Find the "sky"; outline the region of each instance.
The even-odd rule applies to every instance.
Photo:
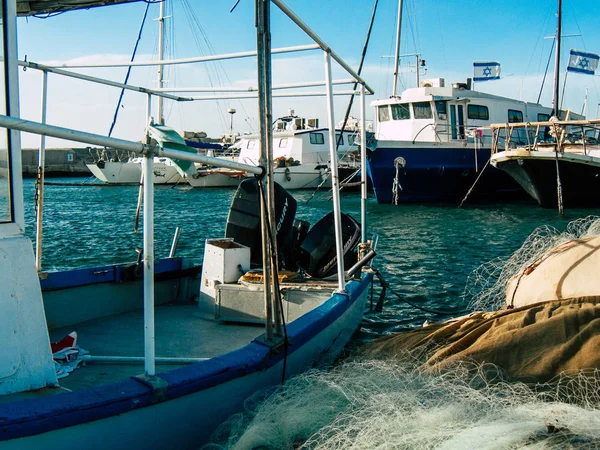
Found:
[[[553,58],[542,90],[542,83],[556,29],[557,0],[516,1],[464,0],[404,0],[400,54],[405,55],[419,53],[425,64],[419,79],[444,78],[447,84],[472,77],[472,61],[491,60],[502,64],[501,80],[477,83],[477,90],[533,102],[541,95],[540,103],[551,106],[553,83]],[[77,62],[130,61],[147,3],[129,4],[71,12],[48,18],[18,18],[19,58],[50,65]],[[230,12],[235,0],[167,0],[166,58],[170,59],[248,51],[256,49],[253,0],[243,0]],[[375,0],[287,0],[286,4],[355,70],[358,66]],[[50,74],[49,78],[47,123],[108,135],[121,90]],[[203,131],[216,138],[229,131],[231,116],[226,112],[233,107],[233,130],[240,133],[257,131],[257,100],[247,99],[179,103],[165,100],[166,123],[178,131]],[[373,120],[372,100],[389,97],[391,93],[398,1],[380,0],[362,74],[375,93],[367,98],[367,120]],[[166,69],[166,85],[170,87],[256,86],[255,58],[246,58],[212,63],[173,66]],[[563,0],[561,91],[570,48],[600,54],[599,2],[595,0]],[[325,80],[323,52],[315,50],[273,56],[273,84]],[[596,118],[600,103],[600,72],[595,76],[569,73],[562,106],[581,114],[587,89],[587,118]],[[146,121],[146,99],[143,94],[127,92],[123,98],[112,136],[137,141],[143,138]],[[35,70],[20,71],[21,114],[24,119],[41,121],[41,73]],[[326,101],[324,97],[274,98],[274,117],[284,116],[291,108],[299,116],[319,118],[322,125],[326,123]],[[272,4],[272,48],[311,44],[311,40]],[[136,61],[157,59],[159,5],[151,4],[136,55]],[[415,56],[401,58],[398,92],[416,85]],[[129,84],[156,88],[156,68],[132,68]],[[127,69],[122,68],[73,70],[120,82],[124,81]],[[349,101],[348,96],[335,96],[335,122],[341,121]],[[23,134],[22,146],[35,149],[39,144],[39,136]],[[345,79],[349,76],[334,63],[333,79]],[[73,145],[56,139],[47,139],[48,148]],[[352,115],[360,117],[359,105],[355,100]],[[325,92],[323,87],[312,87],[305,92]],[[349,89],[347,84],[335,89]]]

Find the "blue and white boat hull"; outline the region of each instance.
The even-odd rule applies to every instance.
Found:
[[[394,193],[398,192],[398,203],[437,202],[447,202],[460,203],[485,168],[485,172],[478,181],[472,193],[478,199],[494,199],[503,194],[517,194],[523,191],[518,184],[504,173],[492,167],[485,167],[491,155],[489,148],[474,149],[463,145],[397,142],[384,142],[380,141],[376,143],[376,149],[368,152],[368,160],[367,165],[376,197],[378,203],[394,203]],[[396,175],[398,186],[395,187]]]

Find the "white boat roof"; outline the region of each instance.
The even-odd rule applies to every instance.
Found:
[[[473,90],[451,87],[420,87],[407,89],[398,97],[392,97],[385,99],[376,100],[371,103],[372,106],[428,101],[437,100],[455,100],[481,98],[492,99],[498,101],[509,101],[511,102],[520,101],[510,98]],[[525,103],[537,105],[537,103],[521,102]]]
[[[47,14],[63,12],[80,9],[86,9],[103,6],[135,2],[144,0],[17,0],[17,14],[20,16],[27,16],[41,14]]]

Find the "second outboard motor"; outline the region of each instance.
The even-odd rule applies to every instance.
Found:
[[[337,260],[335,238],[335,228],[333,211],[324,217],[312,227],[302,242],[297,253],[297,264],[308,274],[314,277],[321,278],[329,276],[336,272]],[[342,213],[341,215],[342,233],[342,239],[344,251],[344,262],[346,266],[350,266],[356,262],[356,256],[354,250],[360,239],[361,231],[360,224],[350,216]]]
[[[253,179],[246,179],[241,182],[235,194],[230,208],[225,231],[225,237],[233,238],[235,242],[251,248],[251,264],[255,267],[262,267],[262,240],[260,214],[260,207],[261,201],[257,181]],[[278,183],[274,183],[275,203],[275,216],[277,248],[281,249],[292,246],[292,228],[297,206],[296,200]]]

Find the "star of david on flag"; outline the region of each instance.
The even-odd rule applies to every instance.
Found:
[[[596,54],[571,49],[570,54],[569,61],[567,71],[591,75],[594,75],[599,63],[600,56]]]
[[[474,61],[473,64],[474,75],[473,76],[473,81],[478,82],[484,81],[495,80],[500,79],[501,66],[499,62],[495,61]]]

